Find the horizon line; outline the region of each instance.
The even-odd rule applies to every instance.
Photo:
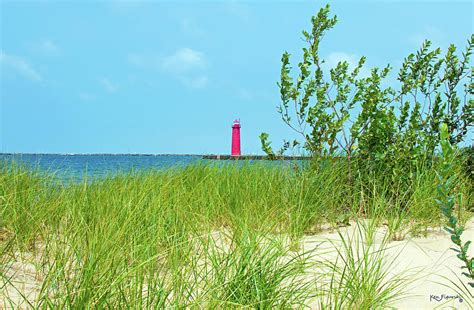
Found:
[[[70,156],[93,155],[121,155],[144,156],[195,156],[212,155],[216,154],[199,154],[193,153],[195,154],[187,153],[182,154],[164,153],[68,153],[48,152],[0,152],[0,155],[57,155]]]

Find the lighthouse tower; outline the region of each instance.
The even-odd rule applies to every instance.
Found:
[[[241,128],[240,124],[240,120],[234,120],[232,128],[232,142],[231,155],[234,156],[239,156],[241,155],[240,138],[240,128]]]

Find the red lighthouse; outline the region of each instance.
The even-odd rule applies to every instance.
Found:
[[[240,141],[240,128],[241,128],[240,124],[240,120],[234,120],[232,128],[232,142],[231,155],[234,156],[240,156],[241,154]]]

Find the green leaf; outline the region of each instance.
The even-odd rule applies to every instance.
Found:
[[[457,235],[452,235],[451,238],[452,242],[456,244],[457,245],[461,244],[460,243],[460,241],[459,237],[455,236]]]

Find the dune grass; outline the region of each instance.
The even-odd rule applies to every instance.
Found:
[[[344,165],[336,162],[319,167],[317,171],[301,168],[253,164],[219,166],[200,164],[169,170],[125,173],[101,179],[63,184],[53,177],[9,163],[1,163],[0,171],[0,287],[18,287],[12,280],[12,262],[25,261],[35,268],[40,289],[28,295],[28,290],[17,288],[23,294],[22,303],[34,307],[115,307],[150,308],[170,306],[185,307],[226,307],[283,308],[304,306],[309,299],[321,296],[322,308],[338,308],[337,296],[351,296],[351,306],[383,306],[400,294],[398,285],[383,284],[383,288],[375,290],[381,283],[369,281],[384,276],[382,257],[367,250],[373,242],[371,235],[376,226],[387,224],[390,239],[399,239],[406,235],[424,233],[429,227],[442,225],[442,219],[434,200],[436,174],[434,169],[426,169],[416,174],[406,186],[397,189],[397,195],[393,195],[393,184],[373,174],[369,179],[360,177],[348,184]],[[332,266],[333,285],[329,288],[318,286],[320,275],[307,273],[317,262],[318,250],[303,252],[298,243],[302,236],[319,232],[327,226],[337,227],[359,218],[366,218],[364,229],[367,248],[351,249],[348,242],[339,253],[345,264]],[[460,172],[456,186],[462,197],[459,208],[462,221],[472,215],[468,210],[473,204],[472,189]],[[351,271],[355,279],[366,278],[358,287],[346,277]],[[4,307],[16,304],[12,297],[3,296]],[[356,268],[364,259],[368,260],[364,269]]]

